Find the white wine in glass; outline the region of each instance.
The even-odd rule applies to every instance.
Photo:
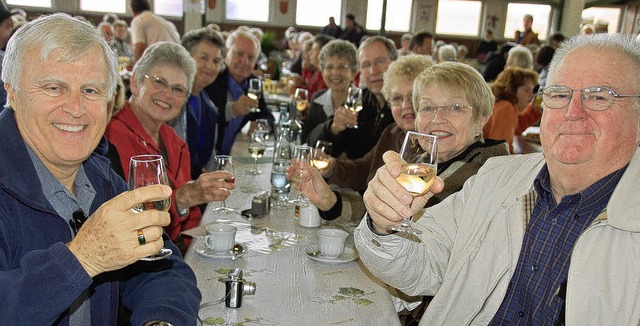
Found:
[[[423,195],[427,193],[435,181],[437,173],[437,137],[432,135],[412,131],[408,131],[401,148],[400,156],[403,161],[402,173],[395,179],[414,197]],[[412,227],[408,219],[404,219],[398,224],[387,227],[388,231],[402,232],[416,235],[422,232]]]
[[[345,107],[354,114],[356,114],[362,110],[363,108],[362,89],[355,86],[352,86],[348,88],[347,98],[345,102]],[[359,125],[350,125],[350,124],[346,126],[349,128],[357,129]]]
[[[247,92],[247,96],[254,100],[259,101],[259,100],[262,96],[262,80],[258,78],[251,78],[249,81]],[[260,112],[262,111],[257,107],[252,107],[249,111],[253,113]]]
[[[330,160],[331,156],[332,144],[331,142],[322,140],[318,140],[314,149],[313,148],[313,153],[311,162],[314,167],[319,170],[322,170],[328,167]]]
[[[254,160],[254,165],[252,169],[248,170],[249,174],[257,175],[262,174],[262,171],[258,169],[257,163],[259,158],[263,156],[266,150],[266,146],[265,142],[266,132],[262,131],[255,130],[251,133],[248,147],[248,151],[251,156]]]
[[[169,183],[162,155],[143,154],[145,155],[135,155],[131,157],[128,181],[128,188],[130,190],[151,185],[160,184],[169,185]],[[137,204],[130,209],[134,212],[139,213],[148,210],[156,209],[162,211],[168,211],[171,204],[170,196],[164,199]],[[155,255],[142,258],[141,260],[149,261],[153,261],[165,258],[172,254],[172,250],[167,248],[161,248],[159,252]]]
[[[300,88],[296,88],[294,95],[294,100],[296,104],[296,108],[298,112],[303,112],[308,109],[309,104],[308,91],[307,89]]]
[[[233,159],[230,155],[215,155],[213,162],[214,166],[213,167],[214,171],[225,171],[231,174],[230,178],[220,180],[228,183],[235,184],[235,171]],[[236,210],[226,206],[226,200],[223,200],[220,207],[218,207],[211,209],[215,212],[226,213],[232,212],[236,212]]]

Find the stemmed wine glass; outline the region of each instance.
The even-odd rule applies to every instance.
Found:
[[[345,102],[345,107],[355,115],[363,109],[362,91],[363,90],[355,86],[350,86],[348,89],[347,98]],[[357,129],[359,125],[353,125],[347,124],[347,128]]]
[[[303,112],[307,109],[309,105],[308,90],[303,88],[296,88],[294,95],[294,100],[296,104],[297,111],[299,112]]]
[[[321,171],[322,170],[328,167],[330,160],[331,155],[332,143],[328,141],[318,140],[314,149],[313,148],[312,161],[312,165],[317,169]]]
[[[269,139],[269,135],[271,131],[271,128],[269,123],[267,119],[257,119],[256,118],[255,123],[254,131],[257,131],[264,132],[264,137],[265,141]]]
[[[290,163],[291,167],[291,174],[292,182],[299,185],[306,182],[310,179],[310,175],[306,172],[304,170],[305,165],[309,165],[310,164],[312,148],[306,145],[300,145],[296,146],[295,145],[293,158]],[[290,201],[291,204],[297,205],[302,207],[308,205],[308,201],[301,191],[298,191],[296,198]]]
[[[156,155],[146,154],[144,155],[135,155],[131,157],[128,184],[129,190],[151,185],[158,184],[169,185],[168,179],[162,155]],[[164,199],[150,202],[140,203],[131,208],[132,212],[139,213],[148,210],[154,209],[162,211],[168,211],[172,200],[168,197]],[[153,261],[165,258],[171,254],[173,250],[166,248],[161,248],[157,254],[140,259],[146,261]]]
[[[289,165],[289,161],[285,159],[275,159],[272,166],[271,175],[271,179],[272,191],[276,199],[273,204],[273,206],[279,208],[283,208],[287,206],[287,195],[289,191],[290,187],[290,182],[286,178],[286,170]]]
[[[219,171],[225,171],[231,174],[231,177],[228,179],[220,180],[229,183],[235,184],[235,171],[233,159],[230,155],[215,155],[214,158],[214,170]],[[215,212],[220,212],[225,213],[232,212],[236,212],[236,210],[226,206],[226,200],[222,200],[221,206],[211,209]]]
[[[262,96],[262,80],[258,78],[251,78],[248,85],[247,96],[254,100],[258,101]],[[260,112],[262,111],[260,109],[256,107],[252,107],[249,111],[253,113]]]
[[[402,145],[400,155],[403,161],[402,173],[396,179],[401,185],[415,197],[427,193],[435,181],[437,173],[437,137],[432,135],[412,131],[408,131]],[[402,232],[416,235],[423,233],[411,226],[408,219],[403,219],[399,224],[388,226],[386,230],[391,231]]]
[[[265,140],[266,132],[257,130],[254,130],[250,136],[248,147],[248,151],[254,160],[254,164],[253,168],[247,171],[250,174],[257,175],[262,174],[262,171],[258,169],[257,163],[259,158],[263,156],[266,150]]]

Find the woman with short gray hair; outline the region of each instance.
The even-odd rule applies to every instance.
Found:
[[[130,158],[134,155],[144,154],[161,155],[165,161],[169,183],[173,189],[170,210],[172,221],[165,229],[172,241],[176,243],[184,254],[190,241],[181,239],[180,231],[198,226],[203,216],[197,205],[212,201],[225,199],[234,185],[219,180],[229,179],[229,174],[222,172],[203,173],[197,180],[191,183],[190,156],[187,145],[166,123],[177,116],[190,93],[196,71],[195,63],[188,51],[180,45],[170,42],[160,42],[149,46],[134,67],[130,84],[132,95],[121,111],[113,117],[105,132],[106,137],[113,146],[110,152],[111,161],[121,161],[124,180],[128,179]]]

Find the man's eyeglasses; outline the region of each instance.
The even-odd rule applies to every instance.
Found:
[[[79,230],[86,221],[88,217],[86,215],[83,210],[79,209],[72,213],[72,217],[69,221],[69,225],[70,225],[75,235],[77,234]]]
[[[595,86],[577,90],[564,86],[555,85],[553,86],[545,87],[542,92],[542,100],[545,106],[551,109],[560,109],[566,107],[570,102],[574,92],[580,92],[582,104],[588,109],[594,111],[603,111],[609,109],[617,97],[618,98],[640,98],[640,95],[630,94],[618,94],[610,88],[603,86]]]
[[[412,94],[410,93],[405,95],[404,96],[400,94],[393,94],[389,101],[391,105],[395,107],[401,107],[406,100],[408,103],[412,103]]]
[[[157,76],[150,76],[145,74],[144,77],[152,81],[154,85],[158,88],[166,91],[170,90],[175,97],[182,98],[186,98],[191,93],[187,89],[182,86],[178,85],[169,85],[168,81],[161,77]]]
[[[454,104],[444,105],[438,106],[428,103],[422,106],[418,110],[419,114],[424,118],[431,119],[435,116],[439,109],[442,109],[442,114],[449,117],[454,118],[464,116],[468,110],[474,108],[470,106],[465,106],[458,104]]]

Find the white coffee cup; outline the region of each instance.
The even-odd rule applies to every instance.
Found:
[[[318,210],[315,206],[311,205],[307,205],[300,208],[300,216],[298,222],[300,226],[312,228],[310,227],[317,227],[321,225],[321,218],[319,214]]]
[[[324,257],[330,259],[335,259],[343,253],[346,239],[348,237],[348,233],[342,230],[336,229],[322,229],[317,232],[320,245],[320,254]]]
[[[206,229],[207,234],[204,238],[205,245],[215,253],[221,255],[230,253],[235,244],[235,238],[237,230],[235,226],[227,224],[221,223],[214,223],[207,226]]]

